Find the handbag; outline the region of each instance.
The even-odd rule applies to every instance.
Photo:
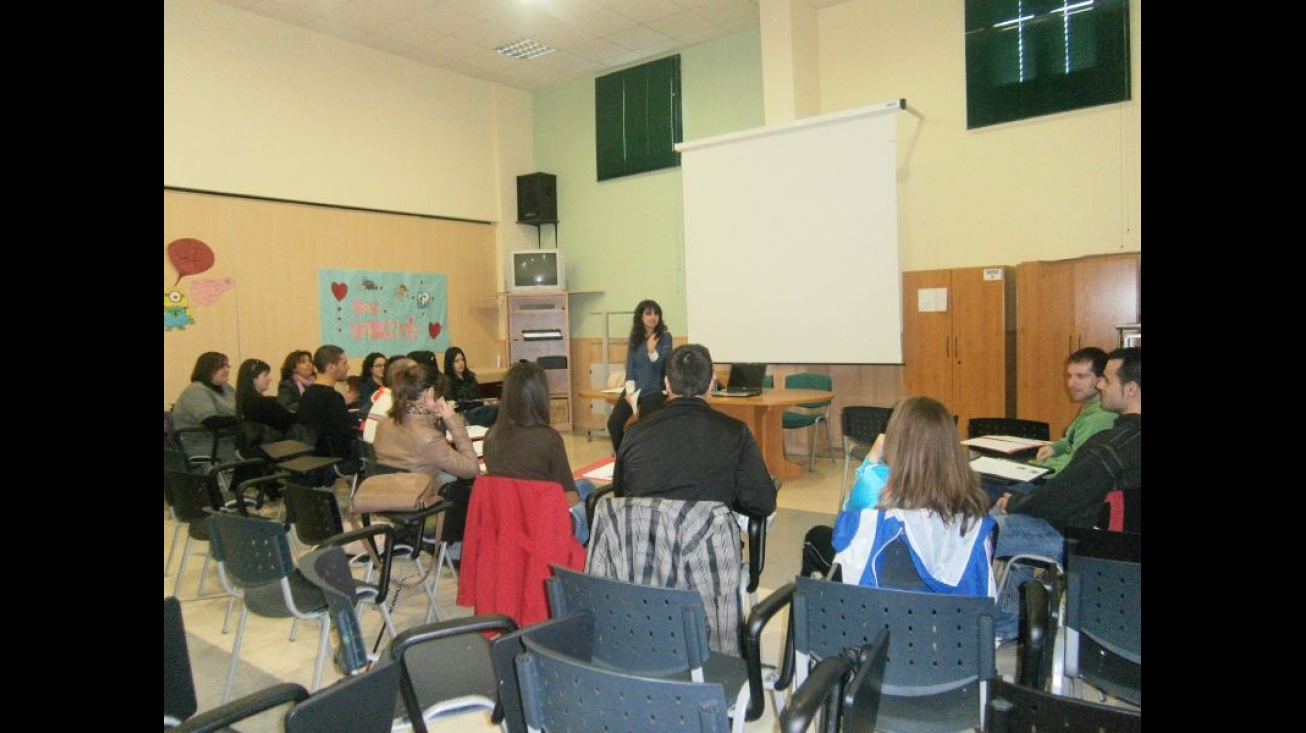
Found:
[[[362,514],[381,512],[414,512],[431,506],[439,501],[438,487],[430,476],[422,473],[400,472],[375,475],[367,478],[359,485],[353,500],[351,509],[353,513]]]

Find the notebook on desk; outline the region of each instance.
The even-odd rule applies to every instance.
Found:
[[[982,456],[974,459],[970,462],[972,469],[986,477],[992,478],[1002,482],[1018,482],[1031,481],[1049,472],[1050,469],[995,457]]]
[[[767,365],[763,363],[736,363],[731,366],[727,386],[713,391],[711,395],[722,397],[744,397],[760,395]]]

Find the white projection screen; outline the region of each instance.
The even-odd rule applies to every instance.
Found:
[[[896,188],[896,123],[900,102],[895,102],[680,144],[683,183],[684,245],[688,340],[708,346],[715,361],[820,364],[902,364],[900,283]]]

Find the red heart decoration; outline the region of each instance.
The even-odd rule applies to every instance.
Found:
[[[348,290],[348,286],[346,283],[332,282],[331,287],[332,292],[337,301],[341,301],[346,297]]]
[[[441,324],[433,322],[428,324],[428,331],[432,339],[437,338],[441,332],[442,328]]]

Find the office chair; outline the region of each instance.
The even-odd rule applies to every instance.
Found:
[[[814,462],[817,425],[824,425],[831,462],[835,463],[833,442],[829,421],[830,400],[798,404],[796,410],[786,410],[782,415],[782,427],[786,430],[809,428],[809,472],[814,471]],[[808,389],[832,391],[832,379],[829,375],[816,373],[796,373],[785,376],[785,389]]]
[[[723,687],[718,683],[651,678],[588,663],[552,650],[528,637],[523,640],[526,650],[516,661],[524,715],[528,729],[533,733],[588,733],[592,731],[628,731],[632,733],[725,733],[730,730]]]
[[[840,654],[823,659],[811,670],[801,688],[795,691],[780,716],[780,730],[784,733],[801,733],[807,730],[818,713],[822,721],[818,728],[825,733],[838,733],[844,730],[844,720],[855,721],[854,725],[874,727],[878,714],[888,655],[889,629],[882,629],[872,643],[846,649]]]
[[[888,421],[892,414],[892,407],[862,406],[844,406],[841,411],[842,451],[844,456],[844,462],[839,500],[835,510],[836,514],[843,509],[850,484],[849,477],[850,463],[861,464],[878,436],[886,431]]]
[[[180,602],[175,596],[164,597],[164,713],[163,728],[181,733],[207,733],[225,730],[231,724],[280,706],[300,702],[308,698],[308,692],[302,686],[292,683],[280,683],[227,703],[219,708],[196,715],[198,706],[194,678]]]
[[[584,611],[593,617],[594,634],[591,649],[592,663],[642,676],[718,682],[731,700],[729,712],[735,733],[742,733],[746,721],[758,720],[765,708],[764,692],[776,692],[776,670],[761,663],[761,631],[782,605],[758,604],[744,624],[743,655],[718,652],[716,643],[709,644],[709,613],[700,594],[694,590],[629,582],[576,571],[555,565],[546,586],[553,619]],[[737,618],[728,631],[737,638],[741,627]],[[732,537],[737,541],[737,527]]]
[[[1064,670],[1074,697],[1083,697],[1082,687],[1084,682],[1104,693],[1141,707],[1141,534],[1069,528],[1066,534],[1066,605],[1063,622],[1065,635]]]
[[[994,623],[995,609],[993,598],[958,596],[861,586],[797,576],[793,583],[772,595],[792,594],[791,639],[786,641],[786,652],[793,651],[794,683],[801,687],[815,662],[841,654],[847,647],[872,643],[881,630],[889,629],[889,650],[876,721],[843,718],[845,731],[916,732],[972,728],[982,726],[987,683],[996,676]]]

